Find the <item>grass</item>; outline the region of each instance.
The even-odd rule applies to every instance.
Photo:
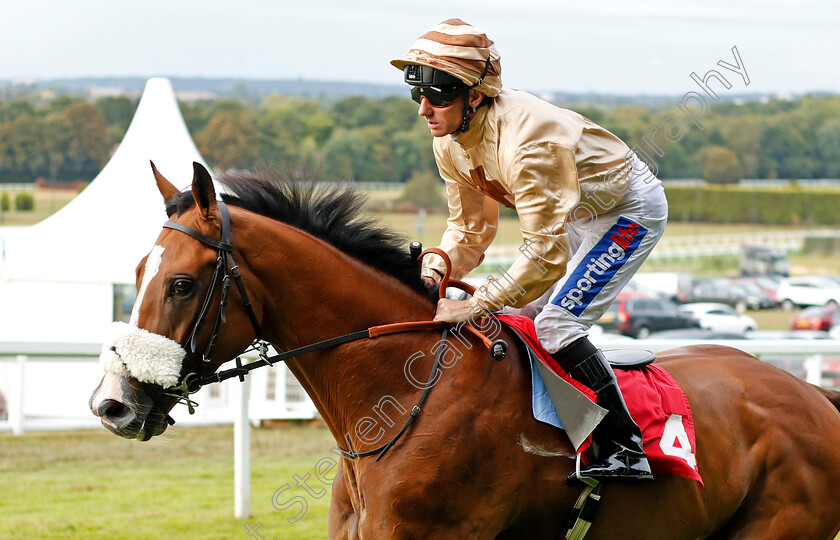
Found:
[[[307,426],[252,430],[252,465],[251,518],[239,521],[233,517],[233,496],[232,427],[194,428],[181,430],[163,440],[146,443],[124,440],[104,431],[80,432],[29,433],[19,437],[0,435],[0,471],[3,487],[0,491],[0,539],[142,539],[159,537],[163,533],[166,538],[211,539],[248,538],[243,524],[262,522],[260,532],[266,539],[277,538],[296,540],[325,538],[329,495],[315,499],[296,486],[292,475],[311,475],[309,486],[330,491],[315,478],[314,467],[318,460],[332,455],[329,451],[335,444],[326,428]],[[293,524],[286,523],[301,509],[297,506],[281,511],[272,506],[272,495],[286,484],[294,487],[278,495],[278,504],[288,502],[295,496],[306,497],[309,505],[306,514]]]
[[[788,312],[777,309],[773,310],[759,310],[747,311],[745,314],[751,317],[756,321],[759,330],[790,330],[792,320],[799,311],[790,311]]]
[[[17,226],[30,225],[41,221],[59,210],[72,200],[79,193],[71,189],[54,189],[40,188],[30,192],[34,197],[34,207],[33,211],[20,212],[14,209],[14,199],[16,192],[12,191],[8,192],[11,199],[11,207],[9,211],[0,211],[0,226]],[[0,194],[4,191],[0,183]]]
[[[244,521],[233,518],[232,428],[228,427],[194,428],[177,431],[177,435],[147,443],[124,440],[103,431],[31,433],[22,436],[0,435],[0,472],[3,486],[0,496],[0,539],[52,539],[116,540],[170,538],[229,540],[248,538],[244,525],[262,524],[258,532],[264,539],[304,540],[325,538],[330,494],[316,500],[298,487],[282,493],[280,504],[298,495],[308,500],[308,510],[296,523],[287,523],[301,507],[280,511],[271,505],[273,493],[286,484],[294,485],[293,475],[313,474],[309,486],[330,490],[314,480],[314,466],[335,444],[326,428],[309,426],[252,430],[252,516]]]

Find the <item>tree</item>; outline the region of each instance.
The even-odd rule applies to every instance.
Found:
[[[34,198],[32,194],[28,192],[22,191],[24,192],[18,192],[15,198],[15,206],[16,210],[21,211],[34,211]]]
[[[126,96],[109,97],[99,98],[94,104],[102,113],[106,124],[108,145],[112,146],[121,142],[127,130],[133,116],[135,109],[135,104]]]
[[[742,171],[740,163],[735,153],[726,148],[718,146],[712,146],[707,149],[705,162],[703,170],[703,178],[708,182],[724,184],[737,182],[742,176]]]
[[[196,134],[205,128],[209,119],[209,106],[207,102],[203,101],[198,101],[189,103],[182,101],[178,103],[181,114],[190,133]]]
[[[199,150],[206,159],[216,167],[225,168],[249,168],[254,166],[260,158],[259,149],[259,132],[257,128],[254,115],[251,109],[221,107],[213,114],[205,128],[195,135],[195,139]]]
[[[382,125],[385,132],[389,135],[410,130],[417,124],[420,119],[418,112],[418,105],[411,100],[406,98],[389,97],[383,99],[381,104],[382,110]],[[421,121],[421,125],[427,130],[425,121]]]
[[[840,178],[840,117],[834,117],[825,121],[821,127],[816,131],[816,151],[823,165],[822,176],[830,178]]]
[[[393,151],[390,142],[380,127],[376,126],[369,126],[364,128],[348,130],[340,128],[336,130],[324,148],[324,162],[327,173],[335,178],[360,182],[396,181]]]
[[[382,126],[384,118],[381,105],[381,101],[375,101],[365,97],[359,96],[352,96],[341,99],[332,108],[336,124],[349,129],[370,126]]]
[[[33,178],[45,174],[47,169],[46,148],[44,142],[46,137],[43,132],[43,123],[37,118],[28,114],[22,114],[9,123],[13,137],[7,150],[12,177],[20,179]]]
[[[769,121],[767,126],[763,129],[760,138],[759,163],[759,175],[766,178],[811,178],[816,164],[806,143],[801,133],[793,126],[788,125],[779,120]]]
[[[446,199],[444,195],[442,180],[436,172],[418,170],[413,173],[406,185],[404,194],[401,199],[402,200],[411,202],[421,208],[442,210],[446,208]]]
[[[74,102],[66,107],[60,112],[61,122],[66,129],[67,143],[63,177],[76,179],[93,178],[101,170],[108,158],[109,148],[107,141],[107,131],[104,116],[100,110],[87,102]]]
[[[392,144],[394,156],[394,163],[397,181],[406,181],[416,173],[434,171],[437,177],[437,171],[432,146],[432,138],[427,128],[423,127],[409,131],[402,131],[392,135]]]
[[[290,98],[277,94],[273,94],[264,99],[259,109],[258,125],[261,135],[261,156],[272,163],[297,164],[308,160],[302,149],[303,141],[310,138],[318,145],[325,143],[335,126],[331,117],[314,101],[300,98]]]
[[[0,107],[0,122],[10,122],[23,115],[35,116],[35,108],[30,102],[23,100],[15,100],[7,103]]]
[[[760,116],[752,115],[743,115],[735,121],[727,122],[722,132],[726,141],[725,146],[733,151],[738,157],[741,163],[744,175],[748,178],[754,178],[758,176],[758,158],[760,147]]]

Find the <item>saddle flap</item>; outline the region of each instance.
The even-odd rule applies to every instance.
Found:
[[[654,353],[648,350],[636,349],[615,349],[611,350],[602,350],[609,363],[613,368],[626,369],[638,369],[652,363],[655,359]]]

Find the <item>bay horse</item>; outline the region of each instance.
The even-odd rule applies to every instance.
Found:
[[[137,267],[138,294],[127,336],[141,344],[102,347],[108,371],[90,398],[90,407],[108,429],[124,437],[146,440],[166,430],[168,413],[180,398],[164,388],[182,384],[186,400],[191,374],[209,381],[216,369],[260,338],[285,351],[382,325],[432,320],[435,307],[407,250],[386,230],[360,216],[361,196],[345,190],[320,191],[262,173],[219,173],[217,180],[229,191],[219,203],[210,174],[196,163],[191,191],[180,192],[152,166],[170,220],[151,252]],[[404,433],[380,460],[351,453],[340,463],[341,475],[333,484],[327,534],[333,539],[408,538],[556,539],[579,492],[564,482],[574,466],[575,452],[564,432],[535,420],[531,412],[531,377],[526,352],[512,345],[503,361],[492,360],[478,336],[465,332],[458,337],[458,354],[441,355],[442,332],[438,326],[346,342],[285,360],[308,393],[341,449],[365,451],[395,436],[402,424]],[[736,349],[702,344],[659,353],[655,361],[684,388],[694,415],[697,463],[705,483],[663,475],[648,485],[606,485],[600,511],[588,535],[593,539],[793,538],[832,539],[840,526],[840,394],[813,386]],[[422,392],[425,402],[408,430],[406,421]],[[223,249],[235,271],[218,272]],[[237,284],[231,287],[215,286],[232,275]],[[512,344],[518,340],[506,329],[500,335]]]

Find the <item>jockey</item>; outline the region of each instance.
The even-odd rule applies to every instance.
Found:
[[[480,264],[496,233],[500,204],[517,211],[524,242],[520,255],[501,278],[481,288],[468,300],[439,299],[435,319],[455,323],[469,320],[478,312],[529,306],[541,343],[571,376],[595,390],[598,404],[609,412],[592,434],[600,449],[598,458],[581,468],[581,476],[605,480],[641,481],[653,478],[642,446],[641,432],[629,414],[612,370],[601,351],[588,340],[588,331],[635,273],[662,235],[667,219],[667,203],[661,183],[620,138],[577,113],[556,107],[525,92],[502,88],[500,55],[484,33],[458,19],[449,19],[417,39],[405,57],[390,62],[401,71],[433,136],[434,155],[447,191],[449,216],[440,246],[451,258],[453,279],[460,279]],[[441,280],[445,266],[440,256],[429,256],[422,275],[430,287]]]

